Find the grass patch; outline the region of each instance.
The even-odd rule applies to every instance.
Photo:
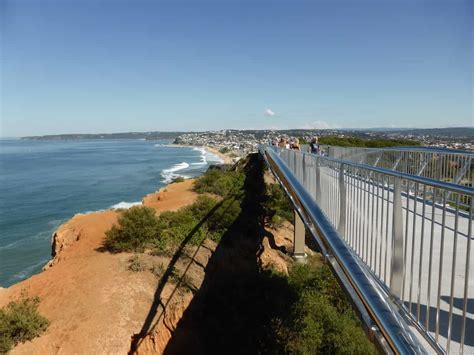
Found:
[[[31,298],[27,297],[26,293],[22,293],[21,297],[17,300],[9,303],[4,307],[0,309],[0,353],[7,353],[11,348],[19,343],[29,341],[41,335],[48,328],[49,321],[38,312],[39,297]]]
[[[159,278],[164,275],[165,269],[164,265],[160,263],[161,264],[153,264],[151,268],[150,267],[150,272],[154,275]]]
[[[147,266],[145,262],[137,255],[133,255],[133,256],[129,258],[128,263],[129,261],[128,269],[133,272],[141,272],[146,270]]]
[[[173,183],[177,183],[184,182],[185,180],[185,178],[180,176],[179,176],[175,178],[170,182]]]

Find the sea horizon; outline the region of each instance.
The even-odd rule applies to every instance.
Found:
[[[115,208],[127,208],[140,204],[144,196],[162,188],[179,176],[189,178],[197,176],[206,170],[209,165],[223,162],[220,157],[200,147],[172,147],[172,140],[114,139],[91,139],[48,141],[23,140],[18,138],[1,138],[0,143],[0,193],[2,197],[0,204],[0,287],[8,287],[38,273],[51,257],[51,236],[59,226],[77,214],[85,214]]]

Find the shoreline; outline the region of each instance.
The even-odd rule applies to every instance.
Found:
[[[170,143],[172,144],[163,145],[165,146],[179,148],[201,148],[205,150],[209,153],[213,154],[217,156],[223,160],[223,164],[232,164],[234,163],[231,157],[227,155],[220,152],[217,148],[205,145],[198,146],[194,145],[190,145],[178,144]]]
[[[174,183],[170,182],[165,184],[158,189],[149,192],[142,196],[139,201],[130,202],[122,201],[106,208],[75,213],[65,220],[51,232],[49,245],[50,249],[54,247],[54,237],[61,228],[77,217],[93,215],[97,213],[110,212],[115,212],[121,209],[128,209],[134,206],[146,206],[145,200],[151,195],[159,194],[168,189]],[[0,284],[0,293],[4,290],[6,290],[41,274],[52,265],[55,258],[52,252],[49,257],[45,262],[41,262],[41,269],[24,279],[22,279],[6,287]],[[209,153],[216,155],[223,161],[223,164],[233,164],[232,159],[228,156],[219,152],[216,148],[205,146],[179,145],[177,144],[167,144],[166,146],[172,147],[195,148],[200,148],[205,150]],[[194,180],[194,178],[188,178],[185,180]],[[208,168],[210,165],[208,162]]]
[[[135,253],[127,252],[114,254],[102,250],[105,233],[117,222],[119,211],[112,209],[85,214],[77,214],[59,226],[53,234],[51,260],[42,271],[6,288],[0,288],[0,308],[5,306],[9,301],[19,298],[23,291],[27,291],[28,297],[40,297],[39,310],[51,323],[50,327],[39,337],[27,342],[16,345],[11,353],[56,353],[59,348],[65,353],[77,352],[82,353],[93,353],[97,351],[97,333],[103,342],[108,353],[125,353],[129,351],[131,335],[139,333],[150,309],[158,282],[157,278],[152,272],[134,273],[128,269],[129,259]],[[142,197],[142,205],[154,209],[156,214],[168,211],[174,211],[194,202],[198,195],[192,189],[194,179],[187,179],[183,182],[169,184],[157,191],[149,193]],[[145,255],[141,256],[146,262],[167,265],[170,257]],[[170,294],[171,282],[166,288],[166,294]],[[126,326],[120,323],[127,319]]]

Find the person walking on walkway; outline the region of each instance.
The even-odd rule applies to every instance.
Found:
[[[319,155],[320,151],[320,147],[318,142],[318,138],[316,137],[314,137],[311,141],[310,145],[311,153]]]

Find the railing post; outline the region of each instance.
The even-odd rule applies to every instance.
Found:
[[[304,250],[305,244],[305,234],[306,232],[304,223],[296,210],[294,212],[294,245],[293,258],[298,262],[305,262],[306,258],[306,254]]]
[[[391,294],[399,298],[402,298],[401,289],[402,291],[403,271],[404,260],[403,249],[403,217],[401,196],[402,192],[401,179],[397,177],[394,180],[393,207],[392,234],[392,255],[391,266],[390,289]]]
[[[340,164],[339,173],[339,188],[340,204],[339,217],[338,232],[345,240],[346,208],[346,196],[345,181],[344,164],[342,163]]]
[[[315,183],[316,187],[316,191],[315,200],[319,203],[321,203],[321,194],[320,175],[320,161],[319,157],[318,157],[315,162],[315,175],[316,181]]]
[[[308,178],[306,172],[306,155],[305,153],[301,153],[302,157],[302,181],[303,185],[307,190],[308,188]]]

